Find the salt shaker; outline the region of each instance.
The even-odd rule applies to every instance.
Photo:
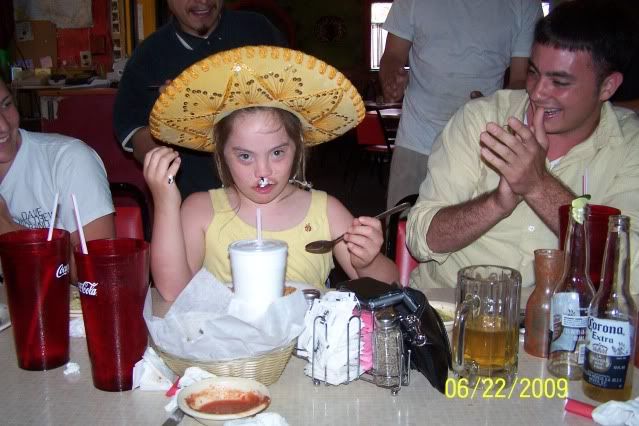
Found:
[[[375,313],[374,329],[373,338],[374,343],[373,366],[373,371],[376,386],[391,388],[399,388],[401,379],[401,358],[403,351],[402,337],[399,325],[398,317],[392,309],[385,309]]]
[[[304,289],[302,291],[309,310],[310,310],[315,300],[320,298],[320,294],[319,290],[313,289]]]

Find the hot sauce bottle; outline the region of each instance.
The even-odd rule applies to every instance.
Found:
[[[582,380],[584,394],[593,399],[603,402],[614,400],[624,401],[630,399],[632,390],[633,362],[635,348],[636,308],[629,290],[630,270],[629,239],[629,217],[621,215],[609,217],[608,233],[603,262],[600,286],[590,305],[587,330],[583,382]]]
[[[588,318],[588,309],[591,301],[594,296],[594,288],[589,277],[589,254],[587,240],[587,229],[585,221],[586,216],[587,198],[581,197],[573,200],[570,211],[569,226],[566,235],[564,267],[562,277],[554,290],[551,302],[549,331],[550,339],[547,368],[549,372],[555,376],[572,380],[578,380],[582,379],[585,350],[585,337]]]

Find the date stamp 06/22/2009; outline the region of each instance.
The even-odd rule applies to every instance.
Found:
[[[515,377],[511,386],[502,378],[481,377],[477,379],[475,383],[471,385],[467,378],[448,378],[446,382],[445,391],[446,398],[471,399],[510,399],[514,398],[525,399],[546,399],[559,398],[563,399],[568,397],[569,385],[567,378],[537,378]]]

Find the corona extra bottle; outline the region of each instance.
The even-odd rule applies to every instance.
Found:
[[[600,286],[590,305],[587,330],[583,383],[584,394],[597,401],[606,402],[610,400],[624,401],[630,399],[632,390],[633,362],[635,348],[636,308],[629,290],[630,260],[629,251],[629,217],[621,215],[610,217],[607,240],[605,249]]]
[[[549,372],[555,376],[572,380],[578,380],[582,379],[585,350],[585,338],[588,316],[588,309],[591,301],[594,296],[594,289],[588,274],[589,256],[587,233],[585,220],[586,214],[587,200],[584,196],[573,200],[570,211],[569,225],[566,235],[564,268],[562,276],[555,289],[551,300],[550,319],[549,327],[550,339],[547,368]]]

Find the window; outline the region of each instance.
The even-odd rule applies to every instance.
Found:
[[[373,70],[379,70],[380,59],[383,53],[387,35],[387,31],[382,29],[382,25],[385,21],[392,4],[391,2],[372,2],[371,6],[370,39],[370,68]]]

